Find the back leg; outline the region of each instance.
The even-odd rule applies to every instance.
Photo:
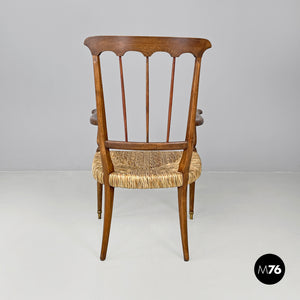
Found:
[[[101,219],[102,211],[102,198],[103,184],[102,184],[98,182],[97,183],[97,209],[98,219]]]
[[[189,191],[189,215],[191,220],[193,219],[194,209],[194,203],[195,187],[195,182],[194,182],[190,184]]]
[[[112,212],[113,206],[114,192],[114,188],[108,185],[105,185],[105,200],[104,217],[103,232],[102,241],[102,245],[100,257],[100,260],[105,260],[107,251],[109,237],[111,224]]]

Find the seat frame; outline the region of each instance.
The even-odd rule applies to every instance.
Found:
[[[179,215],[181,236],[184,260],[188,262],[189,258],[187,224],[187,193],[188,177],[192,153],[195,149],[196,139],[196,117],[201,61],[203,53],[212,46],[207,39],[189,38],[152,37],[112,36],[95,36],[85,39],[84,44],[90,49],[93,59],[94,76],[95,86],[98,127],[97,142],[100,153],[103,166],[105,193],[105,203],[103,233],[100,259],[105,261],[107,250],[111,223],[114,194],[114,188],[109,185],[109,174],[115,170],[110,155],[110,149],[139,150],[183,150],[182,156],[178,170],[183,176],[183,185],[178,188],[178,197]],[[128,51],[134,51],[141,52],[146,58],[146,143],[128,142],[126,108],[124,82],[123,75],[122,56]],[[149,142],[149,57],[154,53],[159,51],[166,52],[173,57],[170,91],[167,136],[166,142],[152,143]],[[125,141],[109,141],[108,138],[106,118],[100,62],[100,54],[105,51],[112,51],[119,57],[122,98]],[[185,141],[173,142],[169,142],[175,68],[175,61],[182,53],[191,53],[195,58],[192,86],[189,107]],[[195,182],[190,187],[190,203],[194,204],[194,196]],[[102,195],[102,185],[98,183],[97,186],[98,202]]]

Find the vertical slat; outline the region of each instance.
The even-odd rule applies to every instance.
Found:
[[[124,125],[125,137],[125,141],[128,142],[127,122],[126,106],[125,95],[124,78],[123,73],[122,58],[123,57],[119,56],[120,75],[121,85],[122,97],[123,115]]]
[[[171,78],[170,90],[169,103],[168,119],[167,130],[167,135],[166,142],[169,142],[170,131],[171,119],[172,111],[173,93],[174,84],[175,66],[176,59],[177,58],[173,57],[172,69]]]
[[[146,141],[148,144],[149,140],[149,58],[147,55],[146,60]]]

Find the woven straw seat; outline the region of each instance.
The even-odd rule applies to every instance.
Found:
[[[182,155],[182,151],[110,151],[111,157],[114,167],[114,171],[109,176],[109,182],[110,186],[134,189],[145,189],[162,188],[179,187],[183,185],[183,177],[181,172],[178,172],[179,163]],[[201,163],[200,158],[197,152],[193,152],[189,173],[189,184],[195,182],[201,173]],[[93,177],[100,183],[104,183],[104,175],[100,152],[96,152],[92,166]]]

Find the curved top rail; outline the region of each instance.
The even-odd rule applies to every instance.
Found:
[[[105,51],[112,51],[118,56],[123,56],[128,51],[137,51],[143,53],[144,56],[149,57],[155,52],[167,52],[173,57],[177,57],[184,53],[192,53],[196,57],[201,57],[205,50],[211,47],[211,43],[207,39],[195,38],[166,37],[135,36],[93,36],[85,39],[84,43],[90,50],[93,55],[99,55]]]

